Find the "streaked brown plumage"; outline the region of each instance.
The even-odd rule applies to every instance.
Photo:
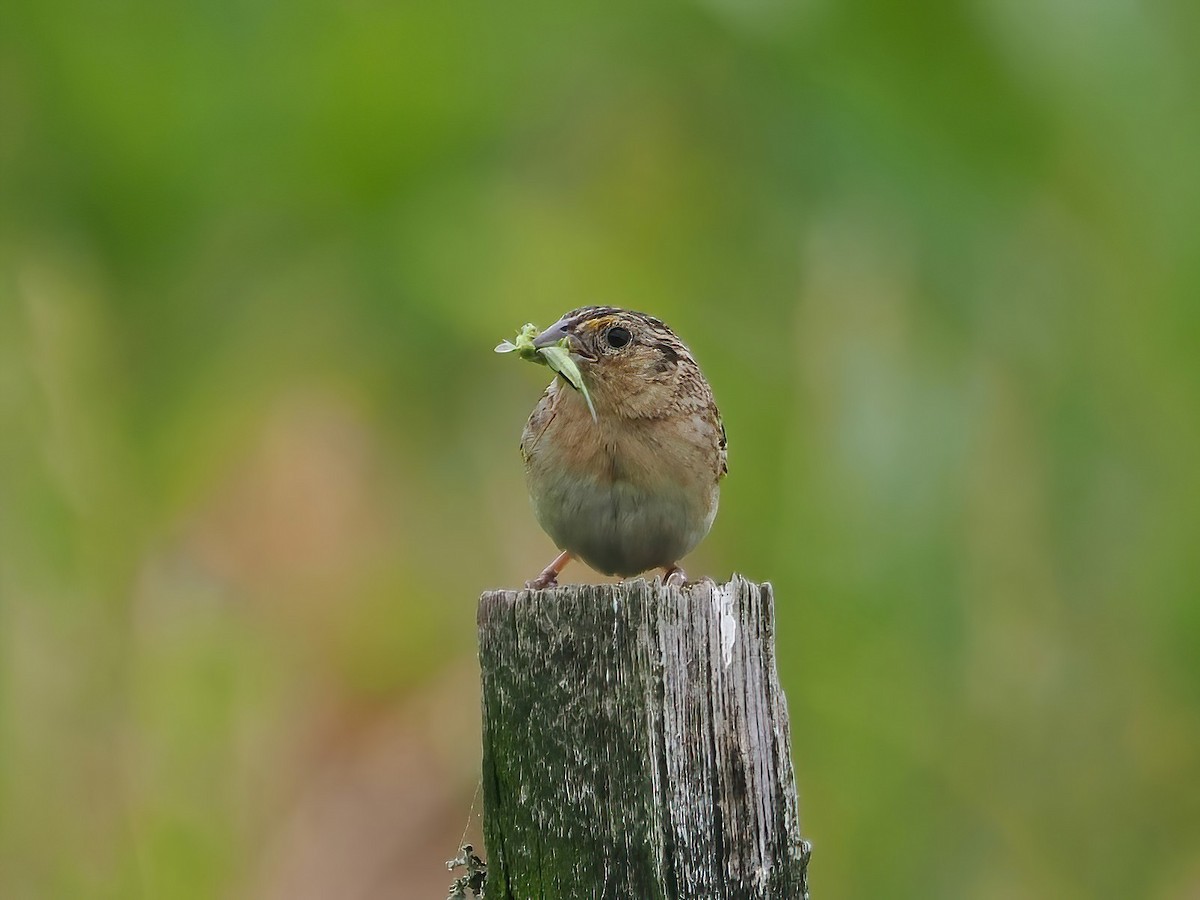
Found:
[[[576,556],[603,574],[628,576],[661,566],[674,581],[686,580],[678,563],[707,533],[716,514],[720,480],[727,472],[725,432],[711,390],[687,347],[663,322],[645,314],[612,307],[585,307],[569,312],[534,341],[542,347],[566,337],[597,411],[594,420],[581,394],[559,376],[547,388],[524,429],[521,446],[533,508],[541,526],[564,552],[528,586],[551,586],[568,559]]]

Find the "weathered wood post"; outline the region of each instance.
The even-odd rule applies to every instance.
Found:
[[[482,595],[478,615],[483,695],[484,832],[488,862],[487,900],[614,898],[642,900],[805,898],[808,846],[800,836],[786,704],[776,673],[773,600],[770,584],[755,585],[736,575],[729,584],[700,583],[681,589],[639,580],[618,585],[572,585],[545,591],[495,591]]]

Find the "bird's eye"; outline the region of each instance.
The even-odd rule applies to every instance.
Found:
[[[608,330],[606,336],[606,340],[609,346],[615,349],[619,349],[626,346],[631,341],[631,334],[629,330],[623,327],[616,326]]]

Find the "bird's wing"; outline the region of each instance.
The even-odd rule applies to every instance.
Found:
[[[719,451],[719,461],[720,465],[719,476],[723,477],[728,474],[728,463],[727,440],[726,431],[722,420],[719,411],[717,411],[717,424],[720,436],[718,445]]]
[[[554,418],[556,413],[555,406],[557,378],[546,389],[530,416],[523,431],[520,446],[520,451],[524,463],[528,465],[540,439],[546,428]]]

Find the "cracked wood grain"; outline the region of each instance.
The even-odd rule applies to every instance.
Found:
[[[729,584],[697,583],[681,589],[639,579],[618,585],[569,585],[546,591],[495,591],[482,595],[478,615],[483,695],[484,832],[488,849],[488,900],[544,898],[638,898],[670,900],[685,898],[805,898],[808,846],[800,836],[786,703],[776,672],[772,586],[756,585],[736,575]]]

